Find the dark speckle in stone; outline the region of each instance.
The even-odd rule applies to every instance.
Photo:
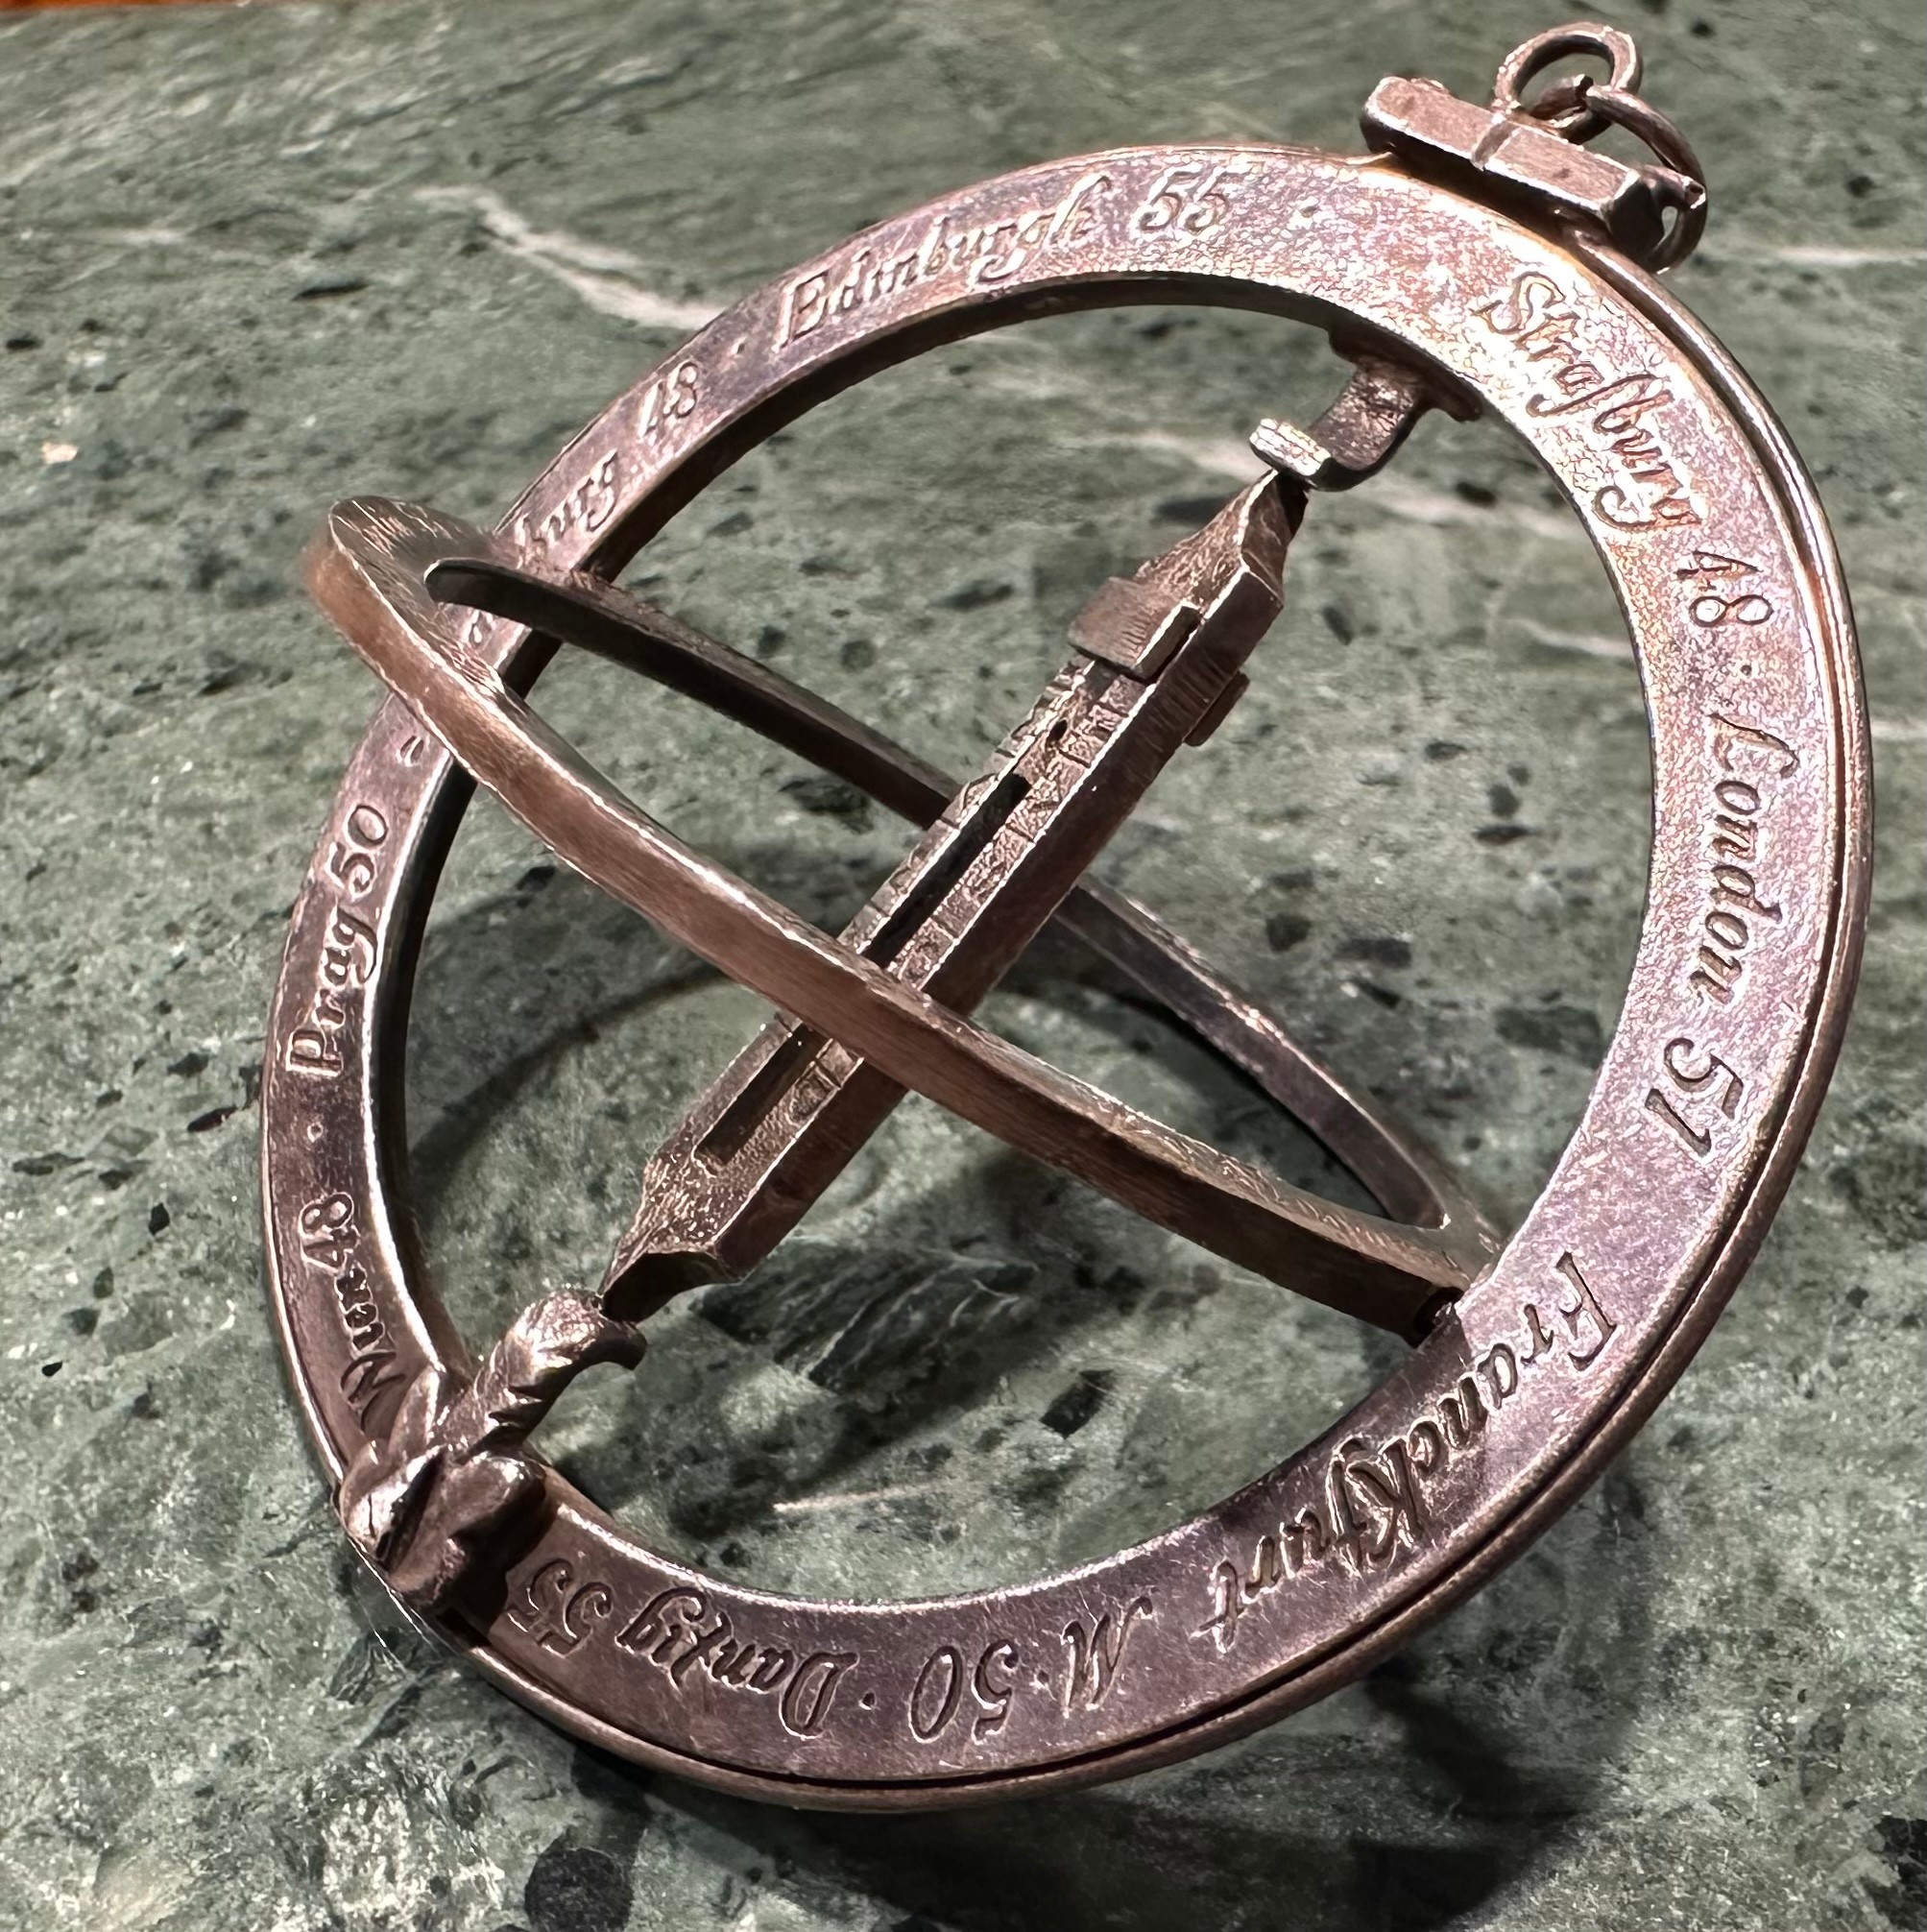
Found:
[[[216,435],[240,427],[249,421],[249,412],[236,404],[223,404],[189,419],[188,439],[190,446],[196,446]]]
[[[857,671],[866,670],[876,663],[878,652],[875,644],[870,639],[856,638],[846,640],[839,648],[839,661],[845,668]]]
[[[78,1336],[84,1338],[91,1336],[98,1326],[99,1310],[88,1304],[66,1311],[64,1318],[69,1329]]]
[[[566,1833],[553,1841],[538,1857],[524,1888],[522,1905],[536,1932],[615,1932],[627,1922],[634,1895],[630,1875],[607,1853],[595,1847],[574,1845]]]
[[[1398,969],[1408,968],[1412,964],[1413,953],[1410,943],[1402,937],[1374,935],[1348,938],[1337,948],[1339,956]]]
[[[364,291],[370,285],[364,277],[344,276],[315,279],[295,290],[294,299],[298,301],[320,301],[349,296]]]
[[[1013,594],[1014,587],[1007,582],[976,578],[933,600],[939,608],[960,612],[967,612],[1002,602]]]
[[[1476,830],[1474,836],[1479,844],[1495,847],[1504,846],[1532,835],[1532,828],[1514,822],[1487,823]]]
[[[1554,1053],[1590,1067],[1596,1065],[1603,1050],[1603,1037],[1598,1015],[1589,1009],[1562,1003],[1539,1008],[1501,1008],[1495,1015],[1495,1026],[1501,1038],[1511,1045],[1531,1051]]]
[[[1024,1514],[1042,1516],[1057,1507],[1070,1481],[1072,1472],[1067,1468],[1041,1462],[1023,1469],[1003,1486],[1013,1504]]]
[[[1431,762],[1445,762],[1462,756],[1469,747],[1453,740],[1440,738],[1429,741],[1424,748],[1424,758]]]
[[[167,1070],[172,1075],[182,1076],[194,1076],[204,1072],[209,1063],[209,1057],[205,1052],[198,1051],[191,1051],[170,1064]]]
[[[1169,498],[1160,501],[1156,506],[1156,514],[1159,519],[1168,521],[1201,525],[1216,517],[1224,507],[1223,498],[1210,495],[1194,495]]]
[[[1895,1882],[1891,1885],[1867,1881],[1867,1891],[1877,1909],[1895,1932],[1920,1932],[1927,1924],[1927,1819],[1885,1814],[1877,1823],[1879,1854],[1892,1871]]]
[[[79,1157],[57,1151],[50,1151],[45,1153],[19,1157],[12,1163],[12,1171],[31,1177],[44,1177],[77,1164]]]
[[[1304,941],[1312,931],[1311,922],[1300,914],[1280,912],[1271,915],[1265,920],[1265,932],[1267,946],[1274,952],[1286,952]]]
[[[1452,486],[1455,494],[1462,500],[1479,507],[1490,507],[1498,502],[1497,493],[1487,486],[1468,479],[1457,479]]]
[[[252,667],[244,664],[231,662],[217,666],[205,677],[199,688],[200,694],[205,696],[221,694],[246,682]]]
[[[1515,817],[1519,808],[1519,796],[1509,785],[1503,784],[1494,784],[1487,788],[1488,807],[1496,820],[1509,820]]]
[[[1320,612],[1321,618],[1332,635],[1341,643],[1350,643],[1355,634],[1351,618],[1342,607],[1335,603],[1325,605]]]
[[[1871,1147],[1854,1158],[1837,1163],[1828,1171],[1829,1185],[1884,1245],[1902,1250],[1927,1237],[1927,1142],[1891,1139]]]
[[[837,819],[854,831],[867,831],[872,823],[872,803],[864,794],[843,780],[825,774],[816,774],[784,782],[782,789],[804,812]]]
[[[157,1236],[166,1230],[171,1223],[172,1215],[164,1203],[157,1202],[152,1206],[148,1219],[148,1230],[151,1236]]]
[[[186,1131],[191,1134],[200,1134],[217,1129],[232,1117],[236,1109],[233,1105],[224,1105],[204,1112],[190,1119],[186,1124]]]
[[[1101,1369],[1086,1369],[1048,1405],[1041,1418],[1043,1426],[1067,1438],[1081,1429],[1096,1415],[1111,1387],[1111,1372]]]
[[[83,1547],[61,1561],[60,1572],[60,1580],[67,1589],[69,1606],[76,1614],[86,1615],[98,1606],[99,1595],[91,1581],[98,1574],[98,1560],[88,1549]]]

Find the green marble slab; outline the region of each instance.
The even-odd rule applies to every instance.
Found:
[[[712,310],[860,224],[1012,164],[1126,141],[1235,136],[1353,146],[1357,104],[1392,69],[1480,89],[1505,48],[1557,17],[1512,0],[1205,0],[394,1],[88,12],[0,23],[0,1921],[10,1926],[351,1932],[991,1932],[1004,1928],[1794,1932],[1927,1927],[1922,1653],[1922,22],[1917,5],[1642,0],[1627,18],[1712,175],[1713,228],[1677,284],[1772,397],[1821,482],[1862,618],[1882,811],[1874,911],[1856,1023],[1809,1158],[1761,1260],[1696,1366],[1611,1475],[1514,1569],[1371,1679],[1260,1737],[1164,1775],[1018,1808],[911,1820],[820,1819],[731,1801],[581,1751],[412,1638],[349,1563],[286,1395],[261,1288],[253,1143],[262,1026],[286,911],[373,686],[299,592],[296,555],[330,498],[372,489],[491,520],[578,424]],[[1313,509],[1252,692],[1208,750],[1174,764],[1106,863],[1520,1214],[1563,1145],[1622,998],[1640,909],[1650,800],[1638,687],[1597,561],[1525,453],[1493,428],[1431,421],[1379,484]],[[1034,1574],[1172,1523],[1280,1458],[1388,1365],[1391,1345],[1151,1231],[912,1102],[758,1277],[670,1314],[639,1376],[586,1381],[549,1437],[565,1466],[667,1548],[768,1587],[904,1595]],[[731,471],[638,562],[649,592],[963,770],[1024,711],[1088,592],[1204,517],[1244,474],[1255,419],[1320,407],[1339,376],[1321,340],[1264,318],[1157,310],[1056,321],[953,348],[837,401]],[[759,1015],[479,807],[463,831],[428,938],[408,1078],[419,1215],[447,1300],[478,1335],[541,1288],[598,1272],[655,1137]],[[739,732],[573,662],[542,686],[543,707],[672,825],[818,918],[843,918],[903,850],[902,830]],[[1110,986],[1046,949],[986,1009],[999,1028],[1169,1119],[1340,1189],[1324,1160]]]

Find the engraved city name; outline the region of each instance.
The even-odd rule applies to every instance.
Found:
[[[517,516],[511,531],[526,565],[539,565],[561,546],[564,564],[574,565],[572,539],[597,532],[611,519],[619,500],[621,467],[619,450],[610,449],[558,501],[539,517]],[[690,373],[688,405],[676,413],[686,414],[694,399],[692,365],[685,364],[682,369]],[[653,382],[644,398],[659,398],[666,385]]]
[[[317,983],[298,1021],[287,1032],[281,1059],[288,1071],[333,1079],[345,1066],[344,1036],[351,1018],[349,1001],[370,982],[377,963],[379,943],[375,927],[349,909],[348,903],[366,899],[376,880],[378,856],[390,833],[386,817],[373,803],[357,802],[346,813],[342,835],[333,841],[320,868],[339,895],[324,913],[323,940],[317,962]]]
[[[1376,1445],[1354,1437],[1329,1457],[1319,1493],[1291,1518],[1259,1536],[1248,1563],[1220,1559],[1208,1580],[1210,1613],[1190,1634],[1212,1640],[1220,1654],[1232,1650],[1241,1619],[1289,1582],[1310,1571],[1333,1567],[1360,1579],[1389,1568],[1403,1552],[1420,1549],[1433,1528],[1428,1492],[1450,1466],[1481,1446],[1487,1422],[1519,1391],[1525,1372],[1557,1359],[1576,1374],[1587,1370],[1612,1341],[1617,1325],[1570,1251],[1555,1264],[1560,1280],[1550,1308],[1555,1328],[1535,1301],[1524,1303],[1519,1342],[1496,1340],[1474,1362],[1473,1370],[1400,1433]]]
[[[508,1610],[509,1619],[552,1655],[566,1658],[594,1633],[606,1630],[614,1649],[654,1668],[680,1696],[694,1676],[728,1690],[771,1700],[783,1728],[800,1739],[815,1739],[828,1727],[842,1682],[862,1662],[858,1652],[803,1651],[739,1633],[730,1613],[699,1587],[679,1584],[657,1592],[636,1614],[613,1629],[620,1613],[614,1592],[601,1580],[577,1581],[572,1564],[558,1557],[540,1566],[524,1582],[520,1602]]]
[[[1614,373],[1595,359],[1580,339],[1580,312],[1559,284],[1542,270],[1521,270],[1505,294],[1474,304],[1471,310],[1530,363],[1543,364],[1546,386],[1527,399],[1527,412],[1535,418],[1577,417],[1584,422],[1624,476],[1595,491],[1592,509],[1606,523],[1625,532],[1700,523],[1701,514],[1653,419],[1676,399],[1665,380],[1650,372]]]
[[[1699,928],[1701,936],[1687,981],[1701,1002],[1718,1007],[1729,1006],[1744,984],[1748,957],[1762,932],[1783,923],[1783,906],[1761,896],[1758,880],[1765,845],[1761,830],[1773,801],[1772,784],[1797,771],[1800,758],[1783,738],[1762,729],[1715,712],[1709,721],[1713,756],[1722,775],[1712,785],[1708,841],[1705,909]]]
[[[352,1195],[336,1189],[304,1203],[296,1219],[303,1264],[328,1277],[350,1355],[338,1379],[341,1390],[363,1428],[372,1428],[374,1404],[386,1391],[402,1388],[407,1381],[377,1304],[368,1271],[356,1256],[362,1230]]]
[[[815,331],[832,318],[844,319],[911,286],[954,278],[968,290],[993,288],[1016,278],[1035,256],[1074,249],[1096,228],[1096,205],[1111,185],[1112,177],[1101,169],[1085,172],[1060,199],[996,222],[964,223],[950,209],[938,213],[918,243],[892,251],[866,242],[826,269],[813,271],[789,283],[783,297],[777,345],[783,348]]]

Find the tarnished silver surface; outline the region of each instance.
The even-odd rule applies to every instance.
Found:
[[[610,406],[486,539],[427,514],[349,504],[333,517],[316,569],[328,607],[397,692],[354,758],[294,917],[264,1075],[265,1212],[276,1300],[301,1401],[363,1548],[501,1683],[588,1738],[727,1787],[821,1804],[927,1805],[1120,1774],[1251,1727],[1345,1679],[1524,1545],[1637,1426],[1696,1348],[1753,1252],[1795,1162],[1840,1038],[1864,914],[1868,804],[1865,734],[1849,614],[1819,509],[1780,429],[1721,350],[1613,241],[1625,231],[1547,181],[1506,187],[1538,228],[1389,161],[1261,147],[1126,150],[1024,170],[881,225],[744,300]],[[427,893],[463,798],[449,752],[566,860],[862,1062],[1244,1260],[1297,1246],[1279,1273],[1373,1316],[1439,1253],[1425,1232],[1313,1204],[1032,1063],[913,984],[718,873],[618,795],[520,703],[547,647],[515,623],[440,603],[436,568],[471,549],[551,589],[617,570],[672,511],[759,437],[853,379],[927,345],[1048,309],[1181,296],[1334,323],[1477,401],[1530,444],[1588,527],[1625,609],[1649,697],[1656,810],[1647,917],[1623,1015],[1577,1132],[1526,1221],[1372,1396],[1265,1477],[1178,1529],[1071,1573],[1004,1591],[907,1604],[818,1604],[750,1591],[656,1557],[536,1461],[542,1495],[509,1537],[513,1478],[494,1470],[548,1385],[516,1334],[479,1373],[409,1267],[389,1192],[392,1061]],[[505,1525],[494,1565],[461,1558],[460,1481]],[[1128,595],[1092,616],[1103,662],[1130,633]],[[1214,1220],[1188,1220],[1172,1172],[1213,1192]],[[1683,211],[1648,258],[1681,251]]]

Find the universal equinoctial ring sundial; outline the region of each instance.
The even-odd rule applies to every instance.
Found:
[[[392,692],[351,760],[293,916],[264,1073],[264,1199],[271,1289],[296,1387],[352,1543],[397,1596],[501,1685],[579,1736],[733,1790],[824,1806],[941,1805],[1117,1775],[1199,1750],[1313,1699],[1358,1673],[1527,1544],[1636,1429],[1698,1347],[1755,1250],[1799,1155],[1844,1024],[1865,912],[1869,797],[1861,689],[1846,594],[1814,493],[1775,420],[1724,351],[1653,278],[1691,252],[1706,214],[1699,166],[1673,123],[1643,100],[1632,42],[1583,24],[1542,35],[1507,58],[1489,106],[1420,80],[1386,80],[1364,107],[1365,156],[1260,145],[1131,148],[1023,169],[885,222],[746,297],[619,397],[488,532],[420,507],[360,498],[336,506],[311,554],[316,596]],[[1523,437],[1583,519],[1625,612],[1647,694],[1655,799],[1648,905],[1624,1011],[1575,1134],[1523,1224],[1502,1238],[1440,1163],[1146,911],[1082,876],[1167,761],[1193,757],[1243,688],[1243,664],[1280,610],[1285,558],[1310,497],[1369,478],[1427,407],[1491,417]],[[591,1364],[639,1364],[647,1318],[679,1292],[756,1267],[910,1091],[1235,1263],[1407,1339],[1410,1353],[1377,1390],[1265,1477],[1177,1528],[1069,1573],[980,1594],[867,1605],[752,1590],[657,1555],[564,1481],[526,1439],[570,1379]],[[1063,667],[977,774],[959,783],[784,678],[617,589],[610,580],[676,509],[773,429],[877,368],[966,334],[1066,308],[1181,301],[1242,306],[1319,326],[1350,366],[1342,394],[1310,428],[1265,420],[1252,439],[1272,473],[1081,611]],[[583,875],[778,1009],[643,1166],[638,1206],[599,1288],[537,1298],[478,1359],[455,1333],[398,1231],[396,1053],[432,883],[456,828],[463,769]],[[827,936],[672,836],[561,739],[525,703],[558,640],[586,648],[711,705],[865,791],[922,830],[906,857],[840,936]],[[971,1011],[1051,921],[1071,930],[1320,1137],[1380,1204],[1345,1210],[1156,1123],[981,1029]],[[1582,145],[1611,124],[1651,151],[1637,166]],[[1568,55],[1602,59],[1610,78],[1534,82]]]

